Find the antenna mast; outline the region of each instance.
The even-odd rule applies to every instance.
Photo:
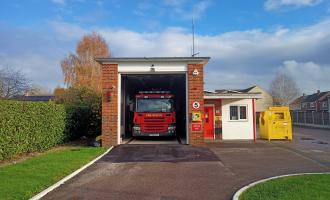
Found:
[[[195,53],[195,34],[194,19],[194,15],[192,18],[192,57],[194,57],[200,53],[198,52],[199,53]]]

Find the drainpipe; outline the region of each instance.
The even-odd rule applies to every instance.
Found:
[[[256,99],[252,98],[252,102],[253,114],[253,129],[254,139],[254,143],[256,143],[256,119],[255,104],[255,100]]]

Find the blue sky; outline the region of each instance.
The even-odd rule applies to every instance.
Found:
[[[211,56],[211,61],[206,68],[206,89],[227,88],[242,88],[257,84],[268,89],[270,79],[279,71],[285,71],[296,79],[302,92],[311,93],[318,89],[325,90],[330,90],[330,57],[330,4],[329,0],[211,0],[145,0],[137,1],[103,0],[48,0],[10,1],[2,0],[0,5],[0,65],[20,69],[36,84],[52,89],[59,85],[63,85],[63,79],[60,68],[60,61],[70,52],[74,52],[76,43],[84,34],[94,31],[101,33],[108,43],[114,56],[189,56],[191,47],[191,20],[194,16],[196,27],[196,46],[201,56]]]

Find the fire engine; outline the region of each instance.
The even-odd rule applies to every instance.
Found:
[[[174,95],[167,91],[140,91],[135,97],[135,105],[133,122],[133,126],[132,135],[135,136],[176,136],[176,115],[174,103]]]

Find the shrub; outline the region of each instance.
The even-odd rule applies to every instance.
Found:
[[[69,120],[65,106],[56,104],[51,102],[34,102],[20,101],[0,100],[0,160],[11,158],[17,154],[28,152],[43,151],[58,144],[62,143],[71,137],[67,124],[70,120]]]
[[[85,87],[71,87],[67,89],[61,88],[55,89],[55,102],[59,104],[64,104],[67,110],[69,117],[70,122],[69,124],[69,128],[73,138],[76,138],[83,135],[91,137],[95,137],[101,134],[101,105],[102,99],[101,94],[89,88]]]

